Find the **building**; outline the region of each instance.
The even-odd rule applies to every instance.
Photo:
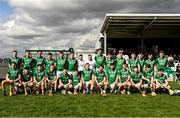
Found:
[[[153,49],[157,51],[161,49],[166,50],[170,49],[169,48],[173,49],[176,53],[180,52],[179,44],[180,46],[180,14],[106,14],[102,25],[100,31],[98,39],[96,48],[102,48],[105,54],[106,54],[108,49],[113,48],[119,49],[120,48],[126,49],[127,48],[132,48],[142,52],[148,51]]]

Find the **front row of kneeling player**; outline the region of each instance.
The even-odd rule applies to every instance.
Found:
[[[158,69],[160,71],[155,74],[150,65],[147,65],[143,73],[139,72],[137,67],[134,68],[134,72],[129,71],[126,64],[123,64],[122,70],[115,70],[115,64],[112,63],[109,68],[105,70],[103,66],[102,66],[94,72],[94,71],[90,69],[90,65],[87,63],[84,70],[80,72],[76,71],[71,75],[69,75],[67,69],[65,68],[58,78],[56,75],[55,65],[54,67],[53,63],[50,67],[50,72],[44,72],[42,65],[38,65],[37,70],[33,74],[29,68],[24,69],[23,73],[21,73],[16,69],[16,65],[17,64],[13,63],[6,77],[6,80],[2,81],[2,89],[5,96],[6,94],[5,89],[5,85],[10,85],[10,95],[16,94],[18,88],[24,88],[25,95],[28,95],[27,88],[29,88],[30,93],[36,92],[38,95],[39,93],[44,94],[46,90],[50,96],[58,89],[63,92],[61,93],[76,94],[82,92],[84,94],[89,93],[93,93],[95,89],[105,96],[108,90],[112,93],[119,94],[119,93],[124,94],[126,93],[130,95],[130,91],[135,90],[140,91],[144,97],[146,93],[149,87],[150,88],[152,95],[155,96],[158,89],[162,89],[168,91],[171,96],[172,92],[168,84],[167,78],[162,69]]]

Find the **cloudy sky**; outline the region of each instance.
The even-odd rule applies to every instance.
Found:
[[[7,56],[11,51],[15,49],[22,53],[26,49],[63,49],[67,47],[80,48],[94,48],[98,33],[104,17],[106,13],[178,13],[180,10],[180,0],[0,0],[0,57]]]

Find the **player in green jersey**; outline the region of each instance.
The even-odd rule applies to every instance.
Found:
[[[121,93],[121,94],[125,94],[127,89],[127,94],[131,94],[130,93],[129,91],[131,86],[130,79],[130,73],[127,67],[127,64],[125,63],[123,63],[122,68],[119,72],[120,76],[119,82],[120,81],[118,85],[119,89]]]
[[[122,68],[124,62],[125,64],[125,59],[123,57],[123,51],[121,50],[120,49],[116,59],[116,68],[119,72]]]
[[[78,68],[78,62],[76,58],[75,60],[74,53],[71,53],[67,61],[68,65],[68,72],[71,76],[73,72],[74,73]]]
[[[36,73],[37,69],[36,65],[36,61],[33,59],[31,66],[31,71],[33,74],[34,75]]]
[[[37,51],[37,56],[35,60],[36,60],[36,68],[40,63],[44,69],[45,60],[43,56],[42,55],[42,51],[40,50]]]
[[[50,65],[55,64],[55,61],[52,57],[52,53],[48,53],[48,59],[45,59],[45,71],[48,72],[49,72],[50,68]]]
[[[49,95],[52,95],[54,91],[55,92],[56,92],[57,86],[57,82],[56,69],[54,64],[53,62],[50,66],[50,67],[49,71],[46,71],[46,79],[48,91]]]
[[[31,57],[31,53],[28,51],[25,52],[25,57],[23,59],[23,68],[26,68],[27,67],[31,69],[31,65],[33,60]]]
[[[148,66],[148,63],[151,67],[151,71],[154,71],[155,60],[153,60],[153,56],[152,53],[148,53],[148,58],[149,59],[145,60],[144,66],[144,70],[147,64]]]
[[[145,64],[144,55],[141,53],[139,53],[138,56],[138,61],[140,69],[140,72],[143,72],[144,62]]]
[[[110,64],[110,69],[108,70],[106,70],[106,76],[108,80],[108,84],[110,87],[111,91],[109,92],[114,93],[115,93],[115,94],[119,91],[117,90],[116,89],[119,82],[119,77],[120,77],[117,70],[115,68],[115,64],[113,63]]]
[[[156,62],[156,70],[157,72],[160,68],[161,69],[165,70],[167,66],[167,59],[164,55],[164,51],[160,51],[159,54],[159,58],[157,58],[155,64]]]
[[[136,58],[136,54],[134,53],[131,54],[131,59],[129,59],[128,63],[128,67],[131,73],[132,72],[133,72],[135,67],[138,67],[138,70],[140,70],[140,68],[138,60]]]
[[[113,56],[111,52],[108,52],[107,58],[105,62],[105,66],[106,70],[109,70],[110,69],[110,65],[111,63],[115,63],[115,59],[114,61]]]
[[[67,68],[67,60],[68,59],[64,58],[64,53],[63,52],[59,52],[59,58],[57,58],[56,62],[55,66],[56,65],[57,73],[57,77],[58,79],[61,73],[62,73],[64,68]]]
[[[102,65],[98,68],[100,69],[96,71],[95,74],[95,80],[98,90],[100,90],[100,93],[105,96],[106,96],[106,90],[108,86],[108,81],[106,75],[104,71],[104,66]]]
[[[39,94],[40,90],[43,96],[44,94],[45,90],[44,92],[45,88],[45,78],[46,80],[45,75],[45,71],[43,70],[43,66],[40,64],[38,64],[38,66],[37,70],[34,74],[34,78],[33,76],[34,80],[34,81],[36,88],[36,93]]]
[[[93,70],[90,69],[90,64],[88,63],[85,64],[85,68],[82,72],[81,75],[83,83],[83,89],[84,87],[83,92],[84,93],[92,93],[92,91],[94,87],[94,75]]]
[[[33,80],[33,73],[31,72],[29,67],[25,67],[23,71],[22,78],[22,84],[24,88],[25,95],[28,95],[27,90],[27,88],[30,88],[31,92],[30,93],[32,92],[32,89],[34,85]]]
[[[147,64],[143,72],[142,81],[141,90],[142,88],[142,96],[146,96],[147,88],[151,87],[151,92],[152,96],[155,96],[156,95],[155,90],[155,88],[153,84],[154,78],[154,71],[151,70],[151,65],[149,64]]]
[[[172,90],[171,91],[170,87],[167,80],[167,75],[164,74],[164,70],[161,68],[160,68],[158,73],[156,74],[154,78],[155,86],[156,90],[160,89],[164,90],[168,90],[168,91],[171,96],[172,92],[171,94]]]
[[[96,69],[99,69],[100,65],[105,65],[106,58],[105,57],[102,53],[102,49],[98,49],[97,51],[97,55],[96,55],[94,60],[95,60],[96,65]]]
[[[65,93],[71,94],[70,90],[73,89],[72,81],[72,77],[68,74],[68,71],[65,67],[63,70],[63,73],[61,73],[59,79],[58,77],[59,82],[58,89],[60,89],[61,90],[63,94],[67,94]]]
[[[142,84],[142,74],[139,70],[137,66],[136,67],[135,65],[134,70],[135,71],[131,72],[131,77],[130,81],[131,83],[131,87],[134,89],[138,89],[142,94],[141,88],[140,88]]]
[[[19,69],[21,69],[21,60],[17,55],[17,51],[15,49],[12,53],[12,56],[8,61],[9,68],[11,68],[11,64],[14,63],[16,64],[16,68]]]
[[[11,66],[6,76],[6,80],[3,80],[1,86],[2,84],[2,90],[5,96],[6,94],[5,89],[4,89],[6,85],[10,85],[10,95],[11,97],[14,93],[14,96],[17,92],[17,88],[18,86],[21,82],[22,77],[19,71],[16,67],[16,63],[14,61],[13,63],[12,61]]]
[[[73,80],[72,78],[73,82],[74,94],[76,94],[82,90],[83,88],[83,83],[81,78],[80,73],[77,69],[73,74],[72,76]]]

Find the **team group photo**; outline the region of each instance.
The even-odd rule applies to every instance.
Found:
[[[180,0],[0,0],[0,117],[180,117],[180,11]]]
[[[16,50],[12,51],[12,57],[8,60],[9,66],[9,70],[6,75],[6,79],[2,81],[1,86],[4,95],[7,95],[5,88],[6,85],[10,85],[9,96],[18,94],[18,89],[23,89],[23,93],[26,95],[31,94],[39,94],[43,95],[45,94],[52,95],[57,92],[64,94],[89,94],[98,93],[104,96],[108,93],[113,94],[131,94],[131,91],[136,92],[140,92],[144,97],[149,90],[152,96],[156,96],[160,90],[167,94],[171,95],[175,94],[168,83],[168,79],[175,80],[179,80],[180,64],[175,65],[175,71],[168,71],[168,68],[171,68],[172,64],[170,60],[165,56],[164,51],[160,51],[156,58],[152,53],[148,53],[146,57],[141,53],[137,54],[134,52],[130,55],[124,55],[122,49],[118,51],[115,55],[110,50],[106,56],[102,54],[102,49],[97,49],[93,58],[91,54],[88,54],[86,59],[83,58],[83,54],[76,55],[76,59],[74,52],[71,52],[65,56],[64,52],[58,52],[57,59],[54,59],[52,53],[48,52],[47,57],[43,57],[43,54],[41,50],[37,50],[36,58],[32,58],[31,52],[27,50],[25,54],[24,58],[18,57],[18,53]],[[176,95],[177,93],[180,91],[176,91]]]

